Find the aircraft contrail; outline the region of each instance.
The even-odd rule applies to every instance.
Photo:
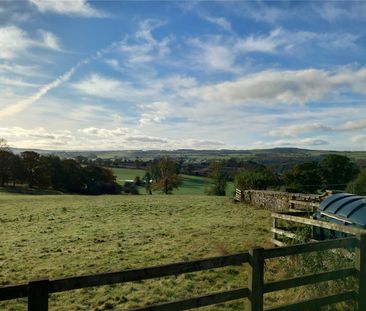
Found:
[[[53,81],[43,86],[35,93],[29,97],[18,102],[0,111],[0,119],[18,113],[22,111],[40,99],[44,96],[51,90],[57,87],[63,83],[69,80],[78,68],[90,62],[91,61],[99,58],[109,51],[121,41],[117,41],[112,43],[108,46],[98,51],[92,56],[85,58],[80,61],[65,73],[61,75]]]

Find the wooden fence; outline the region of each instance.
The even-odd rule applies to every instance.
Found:
[[[285,246],[286,244],[283,240],[298,240],[300,239],[297,232],[293,231],[305,226],[310,226],[312,232],[314,232],[315,227],[323,229],[330,230],[334,232],[343,233],[343,236],[352,235],[358,235],[366,233],[365,229],[330,222],[322,221],[310,218],[313,212],[303,211],[296,211],[292,210],[294,211],[284,213],[280,213],[272,212],[271,216],[272,218],[272,229],[271,227],[272,237],[271,242],[277,246]],[[316,241],[316,237],[312,234],[312,241]],[[285,223],[287,225],[282,225]]]
[[[50,294],[60,292],[89,287],[144,280],[205,270],[234,265],[249,264],[248,286],[198,297],[144,307],[135,310],[143,311],[184,310],[221,303],[238,299],[248,298],[252,311],[264,311],[264,294],[319,282],[329,281],[349,277],[355,277],[358,283],[358,291],[347,291],[329,296],[316,298],[309,300],[266,309],[268,311],[287,311],[294,310],[299,311],[313,309],[322,306],[349,300],[356,300],[359,310],[366,310],[366,234],[361,234],[356,237],[344,238],[268,249],[260,248],[254,248],[248,252],[193,261],[124,271],[103,273],[50,280],[42,279],[19,285],[0,287],[0,301],[9,300],[28,296],[28,311],[43,311],[48,310],[48,298]],[[264,283],[264,266],[267,259],[300,254],[310,252],[329,250],[338,248],[355,249],[355,267],[320,273],[283,280]]]

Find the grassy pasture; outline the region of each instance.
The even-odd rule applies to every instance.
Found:
[[[195,259],[243,251],[256,245],[268,246],[270,219],[268,211],[251,209],[245,206],[231,203],[228,198],[222,197],[180,195],[166,196],[161,195],[145,196],[79,196],[75,195],[43,196],[0,193],[0,285],[14,284],[45,276],[52,278],[84,274],[135,268]],[[50,310],[123,310],[152,303],[184,298],[245,285],[247,281],[246,271],[248,266],[244,265],[146,281],[78,290],[51,295],[50,300]],[[246,310],[241,300],[217,306],[207,307],[202,310]],[[25,310],[26,298],[0,304],[0,310]]]
[[[182,185],[178,189],[173,191],[174,194],[183,195],[205,195],[205,189],[208,185],[210,180],[211,179],[203,177],[186,175],[180,175],[182,179]],[[114,173],[116,174],[118,183],[123,184],[125,180],[133,180],[137,176],[143,177],[146,171],[139,169],[115,168],[113,168]],[[233,196],[234,188],[234,184],[229,181],[227,189],[227,196]],[[145,189],[142,187],[140,187],[139,190],[141,194],[145,194]]]

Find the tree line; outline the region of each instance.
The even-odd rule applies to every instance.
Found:
[[[19,154],[14,154],[7,145],[5,140],[0,139],[0,186],[26,184],[30,187],[59,190],[65,192],[83,193],[87,194],[120,193],[138,194],[138,186],[145,186],[147,194],[152,194],[152,191],[160,191],[165,194],[170,194],[181,185],[182,180],[179,174],[184,171],[185,163],[183,159],[173,159],[169,157],[162,157],[145,163],[145,174],[142,178],[137,175],[134,182],[127,182],[122,186],[116,182],[116,177],[111,169],[105,168],[103,160],[93,162],[79,157],[75,159],[62,159],[54,155],[41,155],[33,151],[26,151]],[[310,193],[323,191],[327,189],[338,190],[345,190],[357,194],[366,195],[366,170],[360,172],[360,168],[346,156],[334,154],[329,154],[319,161],[314,161],[297,164],[282,173],[275,172],[272,168],[256,162],[232,159],[222,160],[210,160],[206,176],[211,179],[205,193],[212,195],[226,195],[228,181],[234,181],[236,187],[242,190],[249,189],[263,190],[268,189],[285,191]],[[141,161],[136,161],[139,165]]]
[[[319,192],[330,189],[333,190],[344,190],[361,195],[366,195],[366,170],[360,171],[359,167],[346,156],[333,154],[328,154],[320,161],[314,161],[297,164],[282,174],[275,173],[272,169],[260,164],[251,163],[244,168],[238,168],[235,175],[234,180],[236,188],[243,190],[251,189],[258,190],[263,190],[268,189],[292,192],[309,193]],[[211,172],[209,176],[212,180],[212,185],[208,190],[208,194],[221,195],[226,195],[226,184],[230,177],[225,168],[227,165],[226,160],[212,162],[210,166]]]
[[[116,177],[111,169],[93,165],[88,165],[84,166],[72,159],[62,159],[57,156],[51,155],[44,156],[32,151],[25,151],[19,154],[14,154],[5,144],[3,140],[0,144],[0,186],[15,186],[21,184],[26,184],[31,188],[52,189],[64,192],[86,194],[114,194],[122,192],[122,188],[116,181]]]

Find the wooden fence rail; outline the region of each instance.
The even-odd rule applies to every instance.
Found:
[[[269,249],[257,248],[242,253],[205,259],[131,270],[95,274],[51,280],[43,279],[19,285],[0,287],[0,301],[28,297],[28,311],[48,311],[48,296],[53,293],[89,287],[143,280],[211,269],[234,265],[249,264],[248,287],[239,288],[187,299],[159,304],[136,309],[140,311],[158,311],[185,310],[224,302],[239,299],[248,298],[252,311],[264,311],[264,293],[292,288],[300,286],[350,277],[358,278],[358,292],[348,291],[330,296],[322,297],[268,309],[268,311],[308,310],[312,308],[349,300],[356,300],[359,311],[366,310],[366,234],[364,233],[356,237],[345,238]],[[264,267],[266,259],[312,252],[328,250],[337,248],[354,248],[356,253],[356,260],[355,267],[297,277],[290,279],[264,283]]]

